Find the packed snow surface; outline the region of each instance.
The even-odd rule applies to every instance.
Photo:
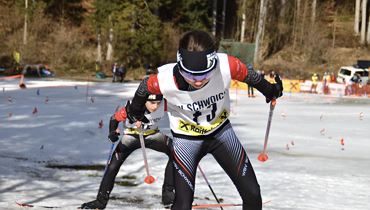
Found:
[[[265,210],[370,210],[370,99],[366,97],[333,97],[321,95],[284,93],[283,97],[278,100],[274,113],[267,148],[269,159],[265,162],[260,162],[256,159],[263,147],[269,109],[263,96],[258,94],[256,98],[248,98],[245,91],[230,90],[231,102],[231,122],[252,163],[260,184]],[[101,83],[55,80],[35,80],[26,80],[27,89],[19,89],[17,80],[0,80],[0,209],[21,209],[15,202],[24,202],[39,206],[55,206],[64,209],[75,209],[83,203],[94,199],[98,190],[111,145],[107,139],[109,118],[115,111],[118,106],[123,106],[134,94],[139,83]],[[166,155],[147,149],[150,171],[157,180],[150,185],[144,183],[145,172],[141,150],[136,150],[126,161],[120,169],[107,209],[164,209],[160,203],[164,169],[167,159]],[[240,204],[241,200],[235,187],[211,155],[207,155],[200,164],[217,196],[223,203]],[[197,177],[194,203],[204,204],[216,202],[201,173],[197,172]],[[167,116],[160,124],[162,131],[169,134],[168,121]],[[227,207],[226,209],[241,209],[241,207]]]

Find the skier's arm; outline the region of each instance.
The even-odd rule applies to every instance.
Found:
[[[131,123],[138,121],[142,121],[144,122],[148,120],[144,117],[145,107],[145,105],[147,98],[150,94],[161,94],[158,81],[157,74],[153,74],[155,75],[151,75],[143,80],[142,81],[139,86],[135,93],[133,100],[132,98],[132,102],[130,105],[126,106],[127,116]]]
[[[276,84],[271,84],[253,69],[252,65],[247,66],[238,59],[232,56],[228,56],[228,58],[231,74],[232,79],[247,83],[248,84],[254,87],[263,94],[266,98],[266,102],[268,102],[275,98],[282,96],[283,86],[280,78],[279,75],[276,75],[275,80],[276,80]]]
[[[109,132],[108,139],[113,142],[116,142],[119,138],[120,133],[118,132],[117,131],[117,127],[118,129],[119,122],[125,121],[127,117],[126,108],[124,107],[122,107],[114,114],[110,117],[109,126]]]
[[[110,119],[109,126],[109,133],[108,138],[111,142],[115,143],[114,142],[118,141],[120,133],[118,132],[117,131],[117,130],[119,123],[120,122],[115,119],[115,115],[112,115]]]

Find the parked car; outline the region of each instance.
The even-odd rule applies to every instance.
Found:
[[[337,82],[340,83],[349,83],[352,78],[354,78],[355,74],[359,75],[361,84],[367,84],[369,80],[369,71],[366,69],[358,68],[351,66],[344,66],[339,69],[337,77]]]

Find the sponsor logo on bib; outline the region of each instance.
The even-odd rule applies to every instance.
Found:
[[[192,136],[206,135],[206,134],[220,126],[222,123],[226,121],[229,115],[228,111],[227,110],[223,110],[218,117],[212,124],[206,125],[197,125],[196,123],[184,121],[185,120],[179,120],[179,125],[178,129]]]

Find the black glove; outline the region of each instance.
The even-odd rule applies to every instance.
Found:
[[[274,84],[272,84],[272,88],[270,93],[267,97],[266,95],[266,103],[268,103],[273,99],[275,99],[281,97],[283,94],[283,86],[282,81],[279,75],[277,73],[274,78],[276,83]]]
[[[126,107],[127,118],[131,124],[135,123],[136,121],[140,121],[144,123],[149,123],[149,121],[144,115],[144,111],[140,112],[137,111],[139,110],[135,110],[130,103],[130,101],[127,101]]]
[[[110,132],[108,136],[109,140],[113,143],[119,140],[119,137],[120,133],[115,132],[117,131],[114,131]]]
[[[111,142],[115,143],[114,142],[118,141],[120,133],[117,133],[116,130],[118,128],[119,122],[115,119],[114,115],[112,116],[111,116],[109,124],[109,133],[108,138]]]

